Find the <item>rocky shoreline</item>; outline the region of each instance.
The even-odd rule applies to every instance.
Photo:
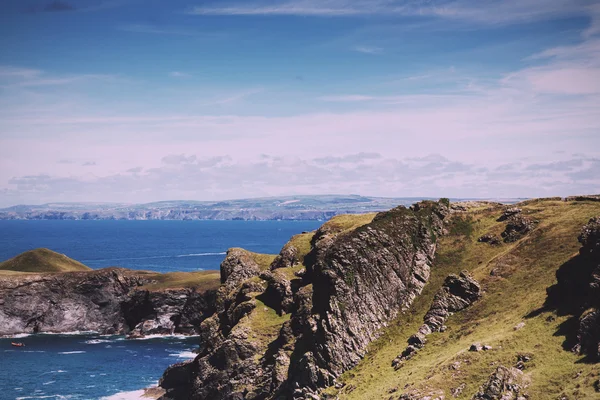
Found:
[[[55,273],[50,274],[0,275],[0,335],[30,334],[47,332],[58,333],[90,331],[108,335],[126,335],[133,338],[148,335],[197,334],[197,328],[204,318],[212,313],[215,290],[200,291],[193,289],[148,290],[143,286],[154,283],[154,275],[120,268],[108,268],[94,271]]]
[[[322,391],[333,388],[344,394],[356,389],[341,379],[344,373],[354,369],[367,355],[372,344],[421,298],[432,274],[437,273],[439,278],[420,321],[386,362],[386,367],[400,373],[431,352],[432,341],[446,335],[445,343],[471,334],[483,320],[474,318],[491,299],[487,293],[497,282],[508,281],[527,258],[523,254],[529,248],[535,254],[535,246],[554,226],[545,223],[540,204],[545,200],[552,207],[568,207],[563,200],[548,199],[521,203],[519,208],[494,203],[452,204],[445,200],[426,201],[371,215],[336,217],[314,232],[306,232],[292,238],[276,257],[230,248],[220,267],[202,287],[160,287],[158,274],[115,268],[93,271],[46,274],[0,275],[0,335],[91,330],[104,334],[121,334],[133,339],[151,335],[198,335],[200,343],[197,358],[168,367],[156,388],[147,388],[147,395],[160,400],[242,400],[285,399],[308,400],[334,398]],[[600,279],[600,219],[587,216],[579,238],[578,255],[555,267],[557,283],[548,288],[546,304],[535,313],[518,318],[532,318],[543,312],[571,315],[576,327],[567,336],[573,352],[582,355],[592,364],[600,360],[600,336],[598,290]],[[470,390],[474,399],[528,399],[531,376],[523,370],[534,367],[530,353],[518,352],[514,367],[507,357],[487,364],[493,368],[478,380],[477,388],[464,381],[449,391],[455,398]],[[442,265],[456,263],[454,273],[440,275],[435,271],[438,246],[447,237],[445,244],[472,243],[477,258],[488,253],[490,262],[474,261],[482,267],[476,274],[458,269],[466,259],[444,253]],[[451,372],[453,379],[461,377],[461,369],[477,361],[464,352],[493,357],[511,342],[492,343],[481,340],[464,347],[441,370]],[[409,400],[444,399],[444,391],[437,386],[415,388],[406,384],[402,393],[388,398]],[[523,321],[512,324],[507,331],[521,336],[530,324]],[[464,332],[451,332],[455,312],[468,327]],[[559,246],[565,246],[566,231],[558,231]],[[574,208],[579,201],[594,204],[595,200],[571,199]],[[557,317],[549,315],[542,324],[552,323]],[[474,226],[478,227],[477,235],[471,238]]]

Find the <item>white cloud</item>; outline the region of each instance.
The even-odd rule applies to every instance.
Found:
[[[177,71],[173,71],[169,73],[169,76],[175,78],[188,78],[192,76],[191,74],[183,72]]]
[[[378,55],[383,53],[383,49],[379,47],[369,46],[358,46],[353,49],[354,51],[366,54]]]
[[[164,26],[158,26],[143,24],[130,24],[117,27],[118,30],[127,32],[163,35],[188,36],[195,36],[200,35],[200,33],[192,30],[184,29],[178,27]]]
[[[81,82],[100,81],[115,81],[119,79],[116,75],[96,74],[57,75],[56,75],[40,70],[7,66],[0,66],[0,87],[23,87],[46,86],[51,86],[64,85]]]
[[[273,195],[338,193],[358,193],[391,197],[398,196],[467,197],[522,197],[560,195],[564,196],[575,193],[598,192],[600,188],[600,160],[590,157],[565,159],[561,162],[533,163],[523,161],[498,168],[492,168],[484,164],[470,164],[454,161],[435,154],[418,158],[384,158],[375,154],[359,153],[330,157],[325,159],[271,156],[266,155],[248,160],[234,160],[227,156],[201,158],[194,156],[175,156],[186,161],[148,169],[134,168],[123,173],[101,176],[75,176],[63,177],[41,174],[11,178],[5,192],[9,194],[4,200],[18,198],[23,202],[74,201],[114,201],[117,193],[119,201],[144,202],[158,200],[189,199],[218,200],[233,198]]]
[[[34,69],[14,67],[8,66],[0,66],[0,78],[10,78],[29,79],[34,78],[42,74],[42,71]]]

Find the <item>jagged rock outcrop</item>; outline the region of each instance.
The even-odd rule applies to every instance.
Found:
[[[127,326],[132,328],[129,337],[141,337],[156,334],[164,335],[176,333],[194,334],[202,321],[214,313],[214,292],[201,293],[191,289],[172,289],[159,291],[134,290],[127,301],[122,304],[122,310]]]
[[[313,288],[311,315],[292,315],[292,323],[299,334],[294,351],[286,388],[295,397],[301,397],[313,390],[332,384],[337,376],[354,366],[365,354],[367,345],[377,337],[381,329],[403,309],[408,308],[428,280],[436,246],[436,235],[440,235],[443,229],[443,220],[449,211],[445,204],[430,202],[421,202],[408,209],[401,207],[377,215],[372,222],[349,233],[332,238],[320,237],[315,245],[314,263],[309,266]]]
[[[298,253],[298,249],[292,244],[288,242],[284,246],[280,252],[280,253],[271,264],[270,269],[273,270],[281,268],[286,268],[291,267],[295,265],[300,262]]]
[[[413,357],[419,349],[423,348],[427,341],[426,337],[433,332],[445,331],[445,323],[449,316],[468,307],[481,297],[481,285],[475,280],[466,271],[462,271],[459,276],[452,274],[448,276],[440,289],[436,294],[430,308],[424,317],[424,323],[415,334],[408,339],[408,346],[392,363],[393,367],[398,367],[402,362]]]
[[[150,292],[141,286],[153,282],[152,275],[119,268],[109,268],[94,271],[45,274],[25,274],[0,276],[0,335],[10,335],[22,333],[86,331],[93,331],[105,334],[126,334],[133,330],[136,337],[147,334],[193,333],[204,317],[212,312],[212,291],[198,293],[190,289]]]
[[[468,272],[464,271],[458,276],[452,274],[447,277],[442,287],[435,295],[432,305],[424,318],[424,322],[433,331],[441,331],[447,318],[454,313],[465,309],[481,297],[481,287],[479,283],[470,276]]]
[[[491,234],[485,234],[478,238],[478,242],[483,243],[487,243],[494,246],[501,244],[501,240],[495,235]]]
[[[267,286],[262,299],[266,304],[268,304],[280,314],[291,312],[293,305],[293,293],[291,280],[276,271],[266,271],[260,274],[260,278],[267,282]]]
[[[511,208],[507,208],[497,220],[497,222],[501,222],[507,220],[512,217],[522,212],[522,208],[513,207],[509,207]]]
[[[577,256],[566,263],[556,272],[558,283],[548,289],[547,307],[554,308],[565,314],[571,314],[579,318],[579,325],[577,333],[577,342],[572,351],[587,355],[595,360],[600,360],[600,217],[591,218],[582,229],[578,239],[582,246]]]
[[[243,249],[237,248],[228,249],[225,259],[221,264],[221,283],[226,285],[229,288],[234,287],[241,282],[247,279],[260,274],[260,268],[249,252]]]
[[[527,396],[525,390],[527,386],[527,382],[522,372],[518,369],[510,367],[506,367],[501,365],[491,374],[487,381],[472,398],[472,400],[527,400]]]
[[[600,195],[581,195],[577,196],[569,196],[565,198],[565,201],[600,201]]]
[[[164,377],[160,384],[168,391],[163,399],[175,399],[178,392],[191,399],[219,399],[314,398],[317,390],[333,383],[341,373],[353,367],[365,354],[368,344],[378,337],[381,331],[400,311],[409,307],[427,281],[435,252],[436,240],[443,230],[443,220],[449,212],[447,204],[434,202],[422,202],[408,209],[401,207],[377,215],[372,222],[353,230],[346,231],[335,224],[326,224],[315,233],[311,242],[312,250],[304,259],[306,271],[295,285],[276,269],[258,274],[254,266],[243,261],[243,254],[229,252],[222,266],[222,285],[217,294],[217,313],[202,323],[203,348],[194,362],[179,366],[181,372],[169,371],[172,376],[194,376],[189,385],[184,379]],[[291,319],[282,325],[279,333],[268,343],[262,343],[251,327],[252,316],[261,310],[255,308],[258,299],[278,311],[291,313]],[[248,318],[237,318],[231,310],[246,309]],[[295,264],[291,253],[284,257],[286,266]]]
[[[240,394],[239,389],[253,387],[257,378],[263,374],[258,358],[260,350],[264,351],[253,337],[256,333],[240,321],[252,313],[258,304],[254,295],[264,293],[268,284],[258,278],[261,269],[248,252],[242,249],[230,249],[221,265],[221,286],[216,293],[215,306],[215,314],[203,321],[200,327],[201,345],[199,355],[193,362],[179,364],[171,367],[160,381],[160,386],[168,392],[161,398],[168,399],[192,398],[197,399],[235,399]],[[263,277],[271,276],[276,274],[265,272]],[[181,377],[192,377],[185,380]]]
[[[530,218],[517,213],[508,218],[507,223],[505,230],[500,234],[504,240],[504,242],[509,243],[517,241],[534,229],[536,222]]]

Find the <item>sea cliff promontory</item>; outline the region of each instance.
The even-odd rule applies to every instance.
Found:
[[[383,212],[335,216],[315,231],[294,235],[278,255],[256,254],[240,248],[229,249],[219,271],[165,274],[119,269],[60,271],[0,272],[0,327],[5,333],[83,330],[136,335],[179,333],[197,333],[200,344],[195,359],[168,367],[154,392],[164,400],[202,399],[391,399],[395,400],[490,399],[591,399],[600,396],[600,325],[598,296],[600,203],[595,196],[535,199],[511,205],[489,202],[425,201]]]

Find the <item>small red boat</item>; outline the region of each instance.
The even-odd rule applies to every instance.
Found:
[[[15,347],[25,347],[25,344],[24,343],[16,342],[11,342],[11,345]]]

